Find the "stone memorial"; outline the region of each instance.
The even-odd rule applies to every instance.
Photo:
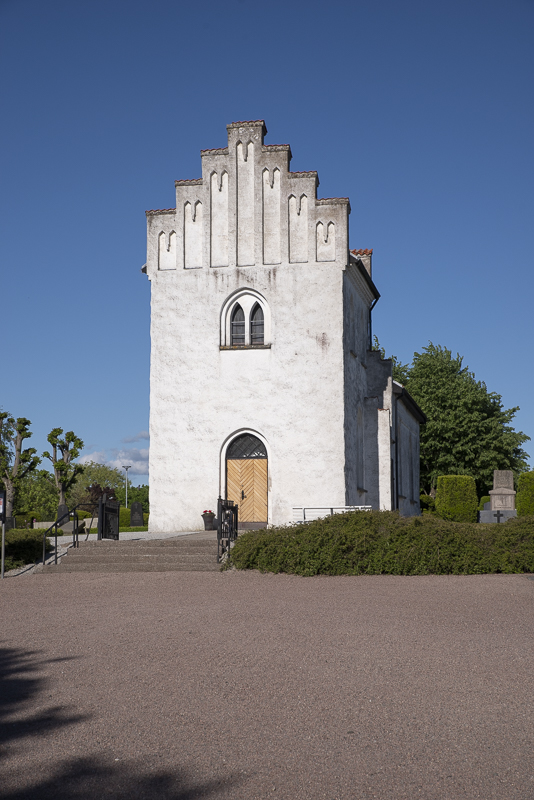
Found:
[[[130,527],[139,527],[144,526],[143,511],[142,504],[139,502],[132,502],[131,506]]]
[[[64,504],[60,504],[58,508],[57,517],[57,521],[61,521],[60,525],[61,527],[69,522],[69,518],[65,516],[65,520],[61,518],[69,512],[68,506]]]
[[[484,510],[479,512],[479,522],[486,523],[500,523],[518,515],[515,507],[515,497],[516,493],[513,487],[513,472],[510,470],[494,470],[493,488],[490,492],[490,502],[484,504]]]

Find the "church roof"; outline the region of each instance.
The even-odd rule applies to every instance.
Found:
[[[371,255],[373,254],[373,250],[372,248],[370,249],[354,249],[349,251],[355,256],[367,255]]]
[[[404,404],[408,410],[420,424],[424,424],[427,422],[427,418],[425,414],[413,398],[401,383],[393,379],[393,392]]]

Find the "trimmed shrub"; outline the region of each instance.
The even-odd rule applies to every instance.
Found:
[[[26,521],[31,527],[33,524],[33,520],[42,521],[43,519],[42,515],[38,511],[32,510],[28,510],[26,511],[20,511],[15,514],[17,524],[21,529],[26,527]]]
[[[291,573],[303,576],[383,574],[402,575],[517,573],[534,571],[534,516],[512,519],[500,524],[459,523],[443,520],[431,514],[406,518],[395,512],[374,511],[339,514],[305,524],[241,533],[231,551],[228,566],[278,573]]]
[[[119,521],[120,527],[126,528],[130,527],[131,519],[131,508],[126,508],[121,506],[120,511],[120,517]],[[149,513],[143,513],[143,519],[145,524],[148,524]]]
[[[5,534],[6,550],[6,560],[5,569],[8,570],[20,566],[34,562],[42,558],[42,544],[44,531],[40,530],[18,529],[12,529]],[[49,538],[46,539],[46,550],[49,551],[51,547]]]
[[[459,522],[477,522],[478,499],[475,480],[471,476],[463,475],[438,476],[436,496],[436,512],[441,519]]]
[[[534,471],[523,473],[519,475],[517,483],[518,487],[518,491],[516,497],[516,505],[518,516],[534,515]]]
[[[487,496],[481,496],[478,508],[479,512],[484,510],[484,506],[486,502],[490,502],[491,498],[488,494]]]
[[[149,527],[145,526],[130,527],[132,526],[128,527],[120,527],[119,529],[119,533],[124,533],[143,532],[147,532]]]
[[[422,512],[435,512],[435,499],[429,495],[421,494],[420,497],[420,507]]]

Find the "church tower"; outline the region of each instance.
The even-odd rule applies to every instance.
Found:
[[[147,211],[148,236],[146,272],[151,282],[150,467],[151,531],[197,530],[203,509],[214,508],[219,494],[239,503],[240,520],[249,527],[290,523],[294,507],[364,505],[390,509],[405,501],[403,513],[418,513],[418,441],[420,416],[403,401],[401,413],[395,398],[405,391],[391,380],[391,364],[370,351],[370,311],[380,296],[371,277],[371,251],[349,251],[348,224],[350,205],[347,198],[317,198],[317,172],[290,172],[290,145],[264,145],[265,123],[261,120],[228,124],[227,147],[202,151],[202,178],[176,181],[176,208]],[[396,433],[402,414],[407,453],[403,463],[406,487],[400,486]]]

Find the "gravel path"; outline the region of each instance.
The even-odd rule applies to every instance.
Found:
[[[0,585],[2,615],[1,674],[2,800],[90,800],[104,798],[162,800],[282,798],[340,800],[404,800],[534,799],[533,623],[534,581],[525,576],[485,576],[304,578],[232,571],[225,573],[76,574],[36,575],[6,580]]]

